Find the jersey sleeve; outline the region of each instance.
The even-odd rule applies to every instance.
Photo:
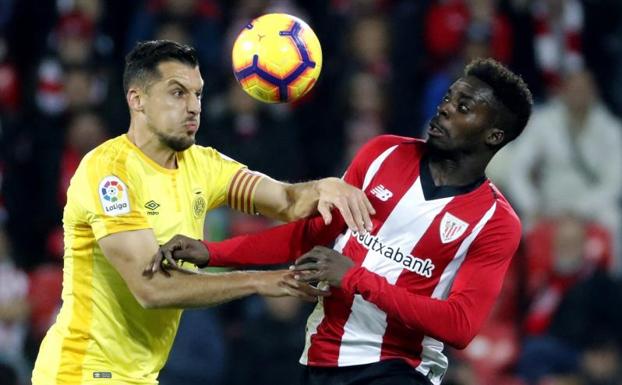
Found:
[[[501,289],[504,277],[512,258],[518,247],[521,231],[517,217],[508,220],[490,221],[483,229],[468,251],[463,264],[459,269],[447,298],[439,299],[411,292],[408,287],[399,287],[389,284],[386,279],[361,267],[349,270],[343,279],[342,286],[346,292],[359,294],[386,312],[389,317],[393,317],[408,327],[414,329],[457,348],[464,348],[474,338],[486,319]]]
[[[281,264],[292,261],[312,248],[317,245],[329,246],[345,227],[345,222],[336,210],[333,214],[333,220],[329,226],[325,225],[322,217],[317,216],[278,226],[258,233],[239,236],[219,242],[204,242],[209,251],[210,257],[210,266],[237,266]]]
[[[126,165],[122,160],[95,152],[87,156],[81,163],[69,186],[66,212],[70,217],[72,214],[81,216],[91,228],[97,240],[114,233],[143,229],[151,227],[140,207],[139,191],[135,186],[137,181],[133,179],[126,169]]]
[[[275,227],[258,233],[240,236],[220,242],[205,242],[210,254],[210,266],[235,266],[279,264],[292,261],[316,245],[323,245],[327,246],[333,243],[336,237],[345,230],[346,224],[339,212],[334,210],[332,223],[326,227],[322,218],[318,216]],[[374,159],[389,147],[404,141],[402,137],[384,135],[376,138],[365,144],[356,155],[349,166],[343,177],[346,182],[357,187],[362,187],[366,171]]]
[[[364,183],[364,179],[367,172],[373,161],[385,151],[393,146],[409,141],[413,139],[392,135],[382,135],[374,138],[361,147],[352,160],[343,177],[346,182],[357,187],[362,188]]]
[[[208,185],[208,211],[221,206],[228,202],[228,192],[235,176],[247,166],[232,159],[212,148],[206,147],[201,149],[204,162],[205,172]]]

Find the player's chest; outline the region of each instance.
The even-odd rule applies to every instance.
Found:
[[[468,248],[475,236],[475,232],[478,224],[486,212],[486,204],[477,201],[474,196],[463,196],[426,200],[418,180],[406,188],[400,187],[399,182],[385,181],[380,184],[371,184],[366,192],[377,213],[373,218],[374,228],[369,234],[352,233],[349,245],[355,259],[369,269],[384,274],[399,274],[405,269],[422,278],[429,278],[441,273],[446,266]]]
[[[168,175],[155,175],[144,177],[139,187],[140,191],[137,203],[159,238],[161,234],[171,235],[182,232],[187,233],[200,231],[197,235],[201,235],[203,221],[208,205],[205,186],[201,185],[203,181],[180,172]]]

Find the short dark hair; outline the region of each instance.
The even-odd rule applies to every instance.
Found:
[[[198,66],[198,59],[195,49],[190,46],[167,40],[151,40],[137,43],[135,47],[126,57],[123,78],[123,85],[126,94],[131,85],[138,82],[144,86],[151,80],[160,76],[157,67],[161,62],[170,61],[177,61],[188,65],[194,67]]]
[[[501,105],[498,112],[498,119],[496,123],[505,131],[505,139],[503,144],[513,140],[521,134],[528,122],[531,112],[533,104],[533,98],[530,90],[522,78],[494,59],[477,59],[468,64],[464,71],[464,76],[472,76],[480,80],[490,86],[496,99]]]

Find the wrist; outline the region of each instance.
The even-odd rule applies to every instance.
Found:
[[[353,267],[348,269],[342,278],[341,283],[341,288],[346,292],[350,294],[357,294],[357,286],[361,273],[362,267]]]
[[[214,265],[214,260],[217,259],[213,257],[217,254],[211,249],[216,249],[212,246],[213,244],[212,243],[206,240],[201,240],[201,242],[205,248],[208,256],[206,261],[202,264],[197,264],[196,266],[200,268],[204,268],[208,266],[209,265]]]

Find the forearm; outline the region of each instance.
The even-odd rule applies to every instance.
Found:
[[[483,296],[476,301],[472,300],[467,296],[457,295],[445,300],[441,300],[410,292],[407,288],[391,285],[382,277],[363,268],[357,268],[349,271],[344,280],[344,290],[354,294],[359,294],[366,300],[373,303],[387,313],[388,317],[394,318],[407,327],[416,330],[457,348],[464,348],[473,339],[490,310],[494,301],[495,296]]]
[[[279,226],[254,234],[240,236],[219,242],[205,242],[210,254],[210,266],[238,266],[283,264],[294,260],[299,256],[310,250],[315,245],[328,245],[333,242],[335,238],[345,227],[343,220],[335,215],[335,220],[328,226],[324,225],[321,217],[315,217]]]
[[[216,274],[198,274],[192,275],[171,270],[169,277],[162,274],[157,274],[150,277],[142,276],[140,282],[134,286],[132,291],[141,305],[146,308],[184,308],[213,306],[257,293],[262,283],[261,277],[264,272],[235,272]]]
[[[317,209],[320,196],[320,180],[286,185],[286,194],[289,205],[285,213],[287,222],[308,217],[317,212]],[[337,178],[333,178],[331,179],[340,180]]]
[[[264,216],[285,222],[289,222],[307,217],[316,212],[319,199],[318,181],[314,181],[292,184],[277,182],[264,178],[260,183],[255,196],[255,204],[257,211]],[[265,197],[269,194],[269,199]]]

